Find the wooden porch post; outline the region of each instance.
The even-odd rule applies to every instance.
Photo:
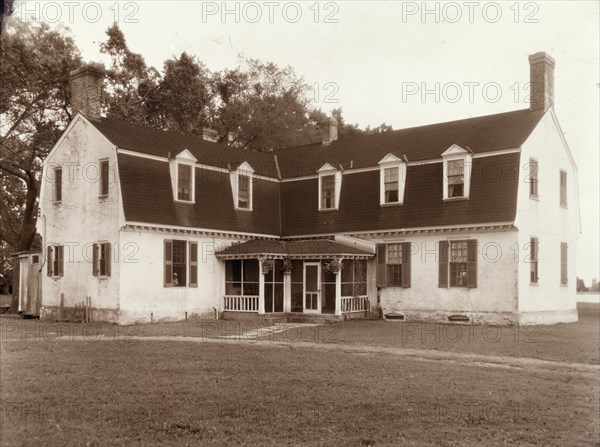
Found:
[[[341,300],[341,295],[342,291],[341,284],[341,268],[340,270],[336,272],[336,276],[335,297],[335,315],[342,315]],[[341,262],[344,259],[340,259]],[[342,267],[343,269],[343,265],[342,263]]]
[[[259,275],[259,293],[258,314],[265,314],[265,275],[263,267],[263,260],[259,259],[259,270],[260,268]]]
[[[284,280],[283,287],[284,292],[283,299],[284,299],[283,306],[283,311],[287,313],[291,312],[291,271],[284,271],[283,280]]]

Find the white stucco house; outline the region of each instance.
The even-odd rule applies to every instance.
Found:
[[[38,227],[45,246],[42,319],[76,318],[85,306],[91,307],[94,320],[125,323],[199,317],[297,317],[303,315],[333,319],[364,315],[374,308],[403,319],[500,323],[548,323],[577,321],[575,251],[580,230],[576,165],[553,108],[554,59],[542,52],[529,57],[535,93],[528,109],[339,140],[335,121],[327,124],[320,143],[259,154],[216,143],[208,129],[204,138],[160,131],[100,117],[101,76],[90,67],[72,75],[73,104],[77,114],[44,162]]]

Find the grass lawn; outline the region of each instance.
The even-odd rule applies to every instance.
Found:
[[[0,446],[211,445],[281,446],[286,445],[328,446],[340,445],[361,446],[434,445],[457,446],[597,445],[600,441],[599,423],[600,385],[596,376],[573,371],[520,369],[417,360],[393,356],[348,353],[288,346],[281,347],[234,343],[195,343],[176,341],[131,340],[107,336],[116,328],[102,327],[107,335],[79,342],[34,336],[36,322],[21,322],[29,325],[29,338],[14,333],[11,325],[3,328],[0,374],[2,413],[2,434]],[[527,355],[595,363],[589,346],[576,355],[563,353],[583,341],[576,337],[591,333],[590,323],[540,328],[537,335],[541,342],[533,349],[506,342],[486,345],[418,342],[420,348],[472,350],[517,355],[525,348]],[[364,322],[344,323],[329,341],[360,342],[346,334],[353,324],[358,333],[373,335],[366,343],[396,346],[398,323]],[[188,336],[199,329],[191,323],[138,326],[136,335],[154,335],[187,327]],[[545,340],[547,334],[554,334],[551,342]],[[81,330],[81,325],[72,325],[74,331]]]

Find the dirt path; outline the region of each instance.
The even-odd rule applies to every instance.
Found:
[[[225,344],[240,343],[252,346],[317,350],[341,352],[358,355],[369,355],[396,356],[412,360],[431,362],[442,362],[493,368],[516,369],[535,369],[536,371],[564,373],[571,372],[598,376],[600,372],[600,365],[537,359],[533,358],[477,354],[434,350],[386,347],[358,344],[323,343],[300,341],[285,341],[238,339],[178,336],[128,336],[117,341],[122,343],[147,341]],[[67,336],[57,338],[57,340],[70,341],[105,342],[116,341],[110,337],[103,337],[93,338]]]

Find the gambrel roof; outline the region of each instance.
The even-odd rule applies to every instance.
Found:
[[[516,111],[333,141],[328,145],[314,144],[260,153],[206,141],[201,138],[143,127],[112,119],[91,120],[92,124],[119,149],[118,159],[125,219],[130,222],[208,229],[275,236],[323,235],[392,229],[463,225],[515,221],[520,157],[518,150],[545,114],[524,109]],[[442,201],[442,154],[455,145],[474,155],[469,200],[449,202]],[[167,157],[186,149],[198,160],[195,190],[196,204],[174,203]],[[379,161],[389,155],[408,162],[404,204],[397,206],[379,206]],[[318,211],[318,170],[328,164],[344,174],[338,211]],[[254,168],[253,208],[251,212],[234,210],[229,173],[245,162]]]
[[[474,154],[521,147],[543,116],[544,112],[533,112],[528,109],[516,111],[410,128],[334,141],[325,147],[319,143],[274,151],[278,158],[282,176],[288,178],[300,175],[310,175],[326,162],[334,166],[342,165],[346,169],[352,168],[356,169],[376,166],[381,159],[389,153],[401,158],[405,154],[409,162],[439,159],[442,153],[454,144],[464,148],[469,148]]]

